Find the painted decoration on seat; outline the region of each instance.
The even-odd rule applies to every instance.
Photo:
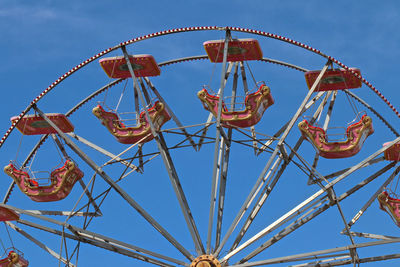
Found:
[[[19,214],[12,210],[8,208],[0,206],[0,221],[12,221],[19,220],[20,217]]]
[[[131,63],[133,67],[134,75],[137,77],[141,77],[156,76],[160,75],[160,69],[153,56],[145,54],[147,55],[130,55],[129,58]],[[116,57],[112,57],[101,59],[100,58],[99,62],[103,69],[110,78],[130,78],[131,74],[124,56],[118,56]]]
[[[2,259],[0,259],[0,267],[27,267],[29,264],[29,262],[20,255],[15,252],[11,250],[6,258]]]
[[[361,88],[362,84],[361,80],[355,77],[350,71],[343,69],[335,69],[333,70],[327,70],[324,74],[318,85],[316,87],[315,91],[319,91],[340,90],[346,89]],[[320,69],[315,71],[309,71],[305,73],[305,77],[307,85],[310,90],[321,71]],[[354,72],[359,75],[361,75],[360,70],[356,68],[349,68]]]
[[[37,115],[26,115],[17,123],[16,127],[22,134],[27,135],[37,135],[57,133],[55,129],[50,126],[41,116]],[[74,127],[67,117],[63,114],[55,113],[49,113],[45,114],[61,131],[66,133],[74,131]],[[18,117],[19,116],[11,117],[11,123],[15,123]]]
[[[311,142],[318,151],[320,155],[325,158],[344,158],[353,156],[359,152],[366,138],[374,132],[372,124],[372,119],[364,114],[361,119],[357,122],[348,126],[346,132],[347,138],[345,141],[335,142],[328,142],[325,131],[322,128],[310,125],[307,120],[305,120],[299,123],[298,126],[304,138]]]
[[[397,143],[393,145],[386,150],[385,149],[384,155],[385,159],[391,161],[400,161],[400,143]],[[387,146],[390,142],[387,142],[383,144],[383,146]]]
[[[393,198],[389,196],[389,194],[385,191],[383,191],[383,192],[379,194],[377,198],[379,203],[380,209],[388,213],[396,224],[396,225],[400,227],[400,199]]]
[[[266,109],[274,103],[269,87],[263,84],[259,87],[258,91],[248,95],[245,99],[245,106],[244,110],[236,111],[228,111],[224,103],[223,104],[221,116],[221,121],[223,126],[229,128],[233,126],[243,128],[252,126],[258,123],[261,119]],[[202,89],[197,95],[202,102],[204,108],[212,113],[216,118],[218,113],[218,107],[219,97],[209,94],[206,89]]]
[[[35,180],[30,177],[28,173],[17,168],[11,163],[4,168],[5,173],[13,179],[20,189],[20,190],[34,201],[39,202],[44,202],[57,201],[63,199],[68,196],[75,183],[85,175],[83,173],[72,160],[66,160],[65,164],[60,168],[53,170],[50,175],[51,185],[40,186]]]
[[[133,144],[138,142],[143,143],[150,141],[154,138],[151,132],[151,128],[144,111],[140,112],[139,121],[137,126],[131,127],[127,127],[121,122],[119,117],[116,113],[110,112],[105,111],[102,106],[99,105],[92,110],[93,113],[109,131],[120,143],[127,144]],[[148,110],[151,120],[155,127],[157,131],[160,130],[161,126],[171,119],[171,118],[162,102],[156,101],[154,105]]]
[[[233,62],[237,61],[260,60],[263,56],[262,51],[258,42],[256,39],[235,39],[228,42],[227,61]],[[211,62],[223,62],[224,40],[204,41],[203,45]]]

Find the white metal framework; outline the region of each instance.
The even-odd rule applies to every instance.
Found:
[[[13,128],[25,114],[34,113],[42,117],[56,132],[64,147],[85,173],[68,197],[58,203],[35,203],[15,188],[14,182],[2,190],[4,197],[0,206],[19,212],[20,220],[4,224],[26,239],[15,247],[23,247],[33,243],[67,266],[75,266],[104,258],[119,258],[119,254],[133,258],[132,265],[185,266],[262,266],[266,265],[317,266],[358,265],[369,262],[399,259],[400,254],[393,249],[400,240],[395,231],[396,227],[374,202],[380,192],[398,179],[399,168],[396,161],[386,161],[383,156],[385,150],[400,141],[398,129],[388,121],[399,118],[399,113],[377,89],[356,73],[352,74],[364,84],[358,90],[317,91],[326,71],[335,68],[349,69],[346,65],[320,51],[288,38],[264,32],[234,27],[193,27],[164,31],[139,37],[105,50],[76,66],[49,86],[22,112],[0,141],[2,157],[12,159],[19,133]],[[373,120],[375,133],[367,140],[359,153],[349,159],[323,159],[301,134],[296,125],[306,116],[309,124],[321,122],[321,128],[327,131],[330,124],[348,122],[348,116],[354,106],[365,111]],[[118,143],[90,112],[97,101],[113,99],[121,89],[128,100],[117,104],[137,112],[141,108],[149,123],[152,140],[127,145]],[[239,105],[236,96],[248,94],[261,79],[269,86],[275,102],[265,113],[260,122],[248,128],[228,127],[220,120],[225,101],[232,110]],[[129,63],[129,54],[153,54],[161,70],[160,77],[136,77],[134,64],[126,64],[131,78],[109,79],[95,61],[109,54],[121,56]],[[249,36],[259,39],[265,57],[258,61],[228,62],[229,40]],[[23,167],[47,157],[48,149],[46,145],[52,141],[46,134],[37,138],[23,137],[25,157],[20,162]],[[217,117],[204,109],[196,96],[198,89],[206,82],[219,97]],[[224,39],[223,63],[211,63],[204,53],[201,41]],[[149,109],[153,97],[163,103],[171,118],[160,130],[150,118]],[[272,48],[282,46],[282,42],[292,45],[308,56],[306,62],[296,58],[290,63],[277,59],[281,54]],[[64,113],[75,126],[74,132],[65,133],[45,115],[55,111]],[[165,40],[162,36],[171,34],[187,35],[191,47],[179,39],[173,47],[164,46],[164,52],[153,48]],[[303,76],[308,69],[322,70],[309,90]],[[103,248],[111,253],[100,257],[93,247]],[[74,79],[76,71],[76,81],[62,83],[67,78]],[[100,78],[90,82],[93,72]],[[70,110],[57,110],[66,105]],[[56,96],[47,101],[47,94]],[[29,252],[24,255],[29,261]]]

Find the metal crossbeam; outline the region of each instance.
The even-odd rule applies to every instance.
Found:
[[[90,216],[97,217],[101,216],[101,214],[94,212],[80,212],[62,211],[58,211],[52,210],[54,211],[46,210],[27,210],[27,211],[40,215],[49,215],[68,216],[72,215],[77,216],[83,216],[81,217]]]

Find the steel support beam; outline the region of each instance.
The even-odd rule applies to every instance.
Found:
[[[220,145],[221,135],[223,141],[227,142],[225,134],[223,134],[224,131],[221,125],[221,118],[223,102],[225,84],[226,72],[226,67],[228,51],[228,47],[229,41],[231,37],[229,30],[226,30],[224,45],[222,67],[221,76],[220,89],[218,94],[219,98],[218,107],[218,111],[216,121],[216,134],[214,152],[212,179],[211,188],[210,203],[209,216],[207,236],[206,247],[206,254],[211,254],[211,243],[215,209],[217,189],[218,185],[218,175],[219,163],[218,157],[220,149]]]
[[[358,248],[362,248],[375,246],[400,242],[400,238],[395,239],[378,241],[371,242],[361,243],[352,245],[323,250],[316,251],[307,253],[298,254],[290,256],[281,257],[265,260],[254,262],[249,262],[238,264],[230,265],[230,267],[244,267],[259,266],[272,264],[292,262],[295,261],[301,261],[309,259],[312,257],[315,258],[327,254],[338,253],[336,252],[346,251]],[[350,261],[349,263],[351,263],[351,259]]]

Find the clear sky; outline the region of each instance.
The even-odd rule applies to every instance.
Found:
[[[0,130],[4,134],[10,126],[10,117],[17,115],[38,95],[59,77],[75,66],[103,50],[136,37],[168,29],[196,26],[234,26],[259,30],[287,37],[314,47],[348,65],[359,68],[363,76],[377,88],[396,108],[400,108],[399,94],[397,86],[400,35],[398,29],[400,22],[400,4],[396,1],[282,1],[278,0],[230,1],[75,1],[39,1],[0,0],[0,48],[3,57],[0,66],[1,97]],[[196,254],[191,238],[161,159],[157,158],[144,167],[144,174],[134,173],[119,184],[137,201],[192,254]],[[219,85],[221,65],[201,61],[162,68],[160,77],[153,78],[154,84],[185,125],[204,123],[208,115],[195,95],[205,83],[216,91]],[[95,218],[87,229],[185,262],[185,258],[132,209],[116,192],[111,191],[102,205],[103,216]],[[256,80],[264,80],[271,88],[275,103],[265,114],[255,131],[269,136],[274,134],[296,111],[307,91],[303,73],[272,64],[256,62],[252,64]],[[214,147],[211,143],[198,152],[186,147],[171,153],[203,242],[207,239],[208,216]],[[344,225],[337,208],[332,208],[253,259],[259,260],[349,245],[351,240],[340,233]],[[249,148],[233,147],[231,153],[223,234],[227,229],[269,158],[268,152],[256,157]],[[320,189],[317,185],[307,186],[307,176],[292,164],[287,170],[244,240],[245,241]],[[101,69],[97,60],[70,77],[37,104],[47,113],[64,113],[86,96],[111,81]],[[135,54],[153,54],[158,63],[175,58],[205,54],[201,43],[205,41],[224,38],[224,31],[213,31],[170,35],[142,42],[128,47],[128,52]],[[325,61],[316,55],[286,43],[253,35],[234,33],[234,38],[255,38],[259,40],[265,57],[289,62],[307,69],[321,69]],[[90,102],[71,118],[78,134],[117,155],[127,146],[117,143],[91,113],[91,109],[105,98],[103,94]],[[356,164],[380,148],[383,142],[396,138],[376,117],[371,116],[374,121],[375,134],[369,138],[360,154],[347,160],[320,160],[317,170],[322,174],[328,174]],[[137,260],[85,244],[80,247],[78,266],[151,266]],[[375,201],[359,222],[355,231],[398,236],[398,229]],[[72,210],[83,190],[77,183],[70,196],[58,203],[35,203],[15,188],[8,204],[27,210]],[[24,136],[15,130],[0,151],[0,162],[5,166],[12,158],[22,162],[39,137]],[[14,231],[10,230],[14,246],[23,251],[31,266],[58,266],[58,261],[37,246]],[[345,219],[349,221],[389,175],[393,168],[343,204]],[[372,105],[399,131],[399,118],[367,87],[355,90]],[[47,142],[37,155],[33,166],[39,169],[51,170],[60,160],[51,142]],[[343,93],[336,106],[333,122],[342,126],[355,118]],[[375,166],[357,173],[338,185],[337,191],[339,195],[388,163],[380,162]],[[23,229],[58,253],[60,252],[60,238],[17,223]],[[392,246],[381,249],[371,249],[359,252],[362,257],[396,253]],[[306,141],[298,152],[309,162],[313,162],[314,150]],[[100,165],[108,159],[79,143],[86,153]],[[0,198],[7,192],[11,179],[3,173],[0,178]],[[78,158],[79,165],[85,172],[84,182],[88,183],[94,173]],[[108,187],[98,176],[93,191],[98,194]],[[0,237],[6,247],[12,245],[4,228],[1,224]],[[293,146],[299,135],[296,124],[289,137],[289,145]],[[63,230],[55,225],[23,215],[23,219]],[[107,96],[108,104],[115,106],[120,90]],[[113,178],[120,173],[121,166],[112,165],[108,170]],[[82,228],[83,218],[73,218],[68,223]],[[366,266],[393,266],[396,261],[372,263]],[[176,136],[165,134],[170,146],[180,139]],[[241,255],[245,256],[270,237],[268,236]],[[148,154],[156,148],[153,141],[144,148]],[[75,247],[76,242],[68,241],[68,255]],[[130,94],[121,105],[131,106]],[[208,136],[215,137],[215,127],[211,127]],[[176,124],[169,122],[162,128],[174,128]],[[66,216],[49,216],[63,222]],[[109,55],[116,56],[123,54],[120,50]],[[189,128],[188,132],[193,133],[200,128]],[[373,239],[360,239],[355,242],[367,242]],[[126,157],[132,156],[137,150],[133,149]],[[132,84],[129,80],[126,87],[132,89]],[[227,254],[230,244],[221,253]],[[235,138],[244,138],[239,133]],[[122,83],[117,89],[124,89]]]

